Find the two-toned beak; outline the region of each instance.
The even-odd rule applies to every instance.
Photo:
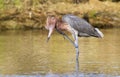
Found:
[[[48,36],[46,41],[48,42],[55,27],[56,23],[57,20],[55,16],[48,16],[47,19],[45,28],[48,30],[49,30]]]
[[[52,26],[50,29],[49,27],[49,34],[48,32],[47,42],[48,42],[54,29]]]

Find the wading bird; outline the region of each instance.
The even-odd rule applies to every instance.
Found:
[[[61,19],[54,16],[48,16],[47,19],[45,28],[48,30],[49,30],[47,41],[49,41],[51,35],[55,28],[57,32],[61,34],[73,44],[76,49],[76,55],[77,59],[79,55],[78,37],[88,37],[92,36],[94,37],[101,38],[103,37],[103,33],[97,28],[95,28],[88,23],[88,22],[81,18],[77,16],[70,14],[66,14],[68,15],[64,15]],[[70,32],[72,35],[74,39],[74,41],[73,41],[63,32],[64,30]]]

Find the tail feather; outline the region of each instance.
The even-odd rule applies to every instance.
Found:
[[[104,34],[97,28],[95,28],[95,31],[100,35],[97,37],[103,38],[104,36]]]

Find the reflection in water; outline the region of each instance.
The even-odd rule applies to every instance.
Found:
[[[69,41],[64,39],[62,36],[57,33],[54,33],[52,38],[50,39],[49,43],[46,43],[46,40],[47,32],[43,31],[11,31],[1,32],[0,35],[0,77],[5,77],[1,75],[5,75],[8,77],[12,75],[12,77],[26,77],[30,76],[35,77],[74,77],[77,75],[80,77],[112,77],[119,76],[120,74],[120,48],[119,49],[120,43],[120,36],[117,35],[120,35],[119,29],[107,29],[102,31],[105,35],[106,36],[102,39],[92,38],[79,38],[79,42],[80,48],[81,51],[79,57],[79,61],[75,60],[76,58],[75,50],[73,46]],[[77,72],[79,69],[79,74],[77,73],[76,75],[75,71]]]

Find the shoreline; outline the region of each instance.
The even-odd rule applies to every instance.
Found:
[[[64,2],[52,3],[47,3],[39,5],[34,5],[34,7],[30,7],[30,9],[24,9],[23,6],[19,6],[19,9],[17,4],[16,7],[8,9],[4,9],[0,10],[0,30],[6,30],[17,29],[15,30],[24,29],[43,29],[46,21],[47,16],[50,15],[54,15],[60,17],[65,14],[73,14],[82,18],[85,16],[87,16],[89,20],[91,25],[95,27],[102,28],[119,28],[120,26],[120,2],[116,3],[111,2],[107,1],[103,2],[98,1],[94,1],[92,2],[81,4],[76,4]]]

